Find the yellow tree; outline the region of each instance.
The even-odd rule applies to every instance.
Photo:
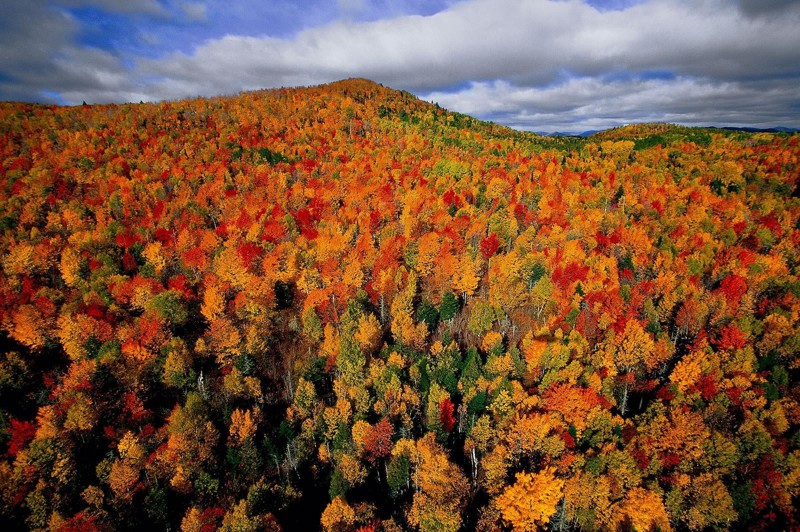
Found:
[[[362,350],[368,353],[374,352],[379,347],[382,334],[382,330],[380,324],[375,316],[370,313],[366,313],[358,319],[358,329],[355,335],[355,339]]]
[[[631,318],[626,324],[624,331],[619,337],[614,339],[613,346],[614,351],[613,358],[615,365],[622,371],[628,374],[644,367],[646,361],[650,360],[655,349],[655,344],[650,334],[644,330],[637,320]],[[630,381],[626,377],[619,411],[624,415],[627,409],[627,404]]]
[[[635,487],[629,491],[625,498],[612,511],[616,527],[621,527],[627,524],[633,529],[643,531],[657,529],[667,532],[671,531],[670,522],[661,497],[653,492],[639,487]]]
[[[342,497],[336,497],[328,505],[323,512],[321,518],[321,524],[324,530],[331,531],[350,530],[355,523],[356,517],[354,510]]]
[[[120,458],[113,462],[109,475],[109,481],[111,489],[118,498],[125,501],[130,501],[136,490],[136,486],[139,481],[140,473],[145,457],[145,452],[143,447],[139,443],[137,438],[130,431],[123,436],[118,445],[118,450]]]
[[[496,503],[501,512],[504,521],[510,525],[516,530],[527,531],[534,531],[545,526],[556,511],[557,506],[562,497],[562,492],[564,481],[556,477],[554,468],[548,468],[538,473],[532,474],[522,472],[517,474],[515,484],[506,488],[502,495],[498,497]]]
[[[415,478],[417,489],[414,495],[408,522],[424,531],[458,531],[461,526],[461,513],[464,507],[468,490],[468,481],[459,468],[449,461],[444,451],[436,442],[434,433],[430,432],[417,442],[417,464]]]

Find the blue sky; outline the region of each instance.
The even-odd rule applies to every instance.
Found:
[[[581,131],[643,121],[667,121],[691,125],[800,126],[800,2],[790,0],[346,0],[263,1],[250,0],[5,0],[0,27],[0,99],[63,103],[146,101],[235,93],[260,88],[321,83],[354,76],[367,77],[452,109],[522,129],[538,131]]]

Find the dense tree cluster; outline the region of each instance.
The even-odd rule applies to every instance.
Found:
[[[800,212],[798,135],[732,132],[661,125],[634,125],[582,139],[547,139],[479,122],[361,79],[319,87],[252,92],[233,97],[134,105],[61,107],[2,103],[0,114],[0,519],[12,526],[52,530],[179,529],[188,531],[285,529],[455,531],[463,528],[692,530],[797,528],[800,487]]]

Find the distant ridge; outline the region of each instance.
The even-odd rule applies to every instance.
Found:
[[[800,132],[800,128],[795,128],[779,126],[768,128],[745,127],[727,126],[679,126],[695,129],[704,129],[730,131],[738,131],[750,133],[796,133]],[[537,135],[549,137],[574,137],[585,138],[619,128],[609,128],[601,130],[588,130],[581,132],[563,132],[559,131],[553,132],[535,132]]]

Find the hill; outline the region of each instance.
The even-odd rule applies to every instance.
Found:
[[[800,326],[798,134],[695,129],[663,124],[631,125],[585,137],[543,137],[476,120],[365,80],[348,80],[323,86],[250,92],[236,96],[147,104],[64,107],[0,103],[0,519],[10,528],[71,530],[162,529],[438,530],[557,527],[561,529],[774,529],[796,527],[800,477]]]

